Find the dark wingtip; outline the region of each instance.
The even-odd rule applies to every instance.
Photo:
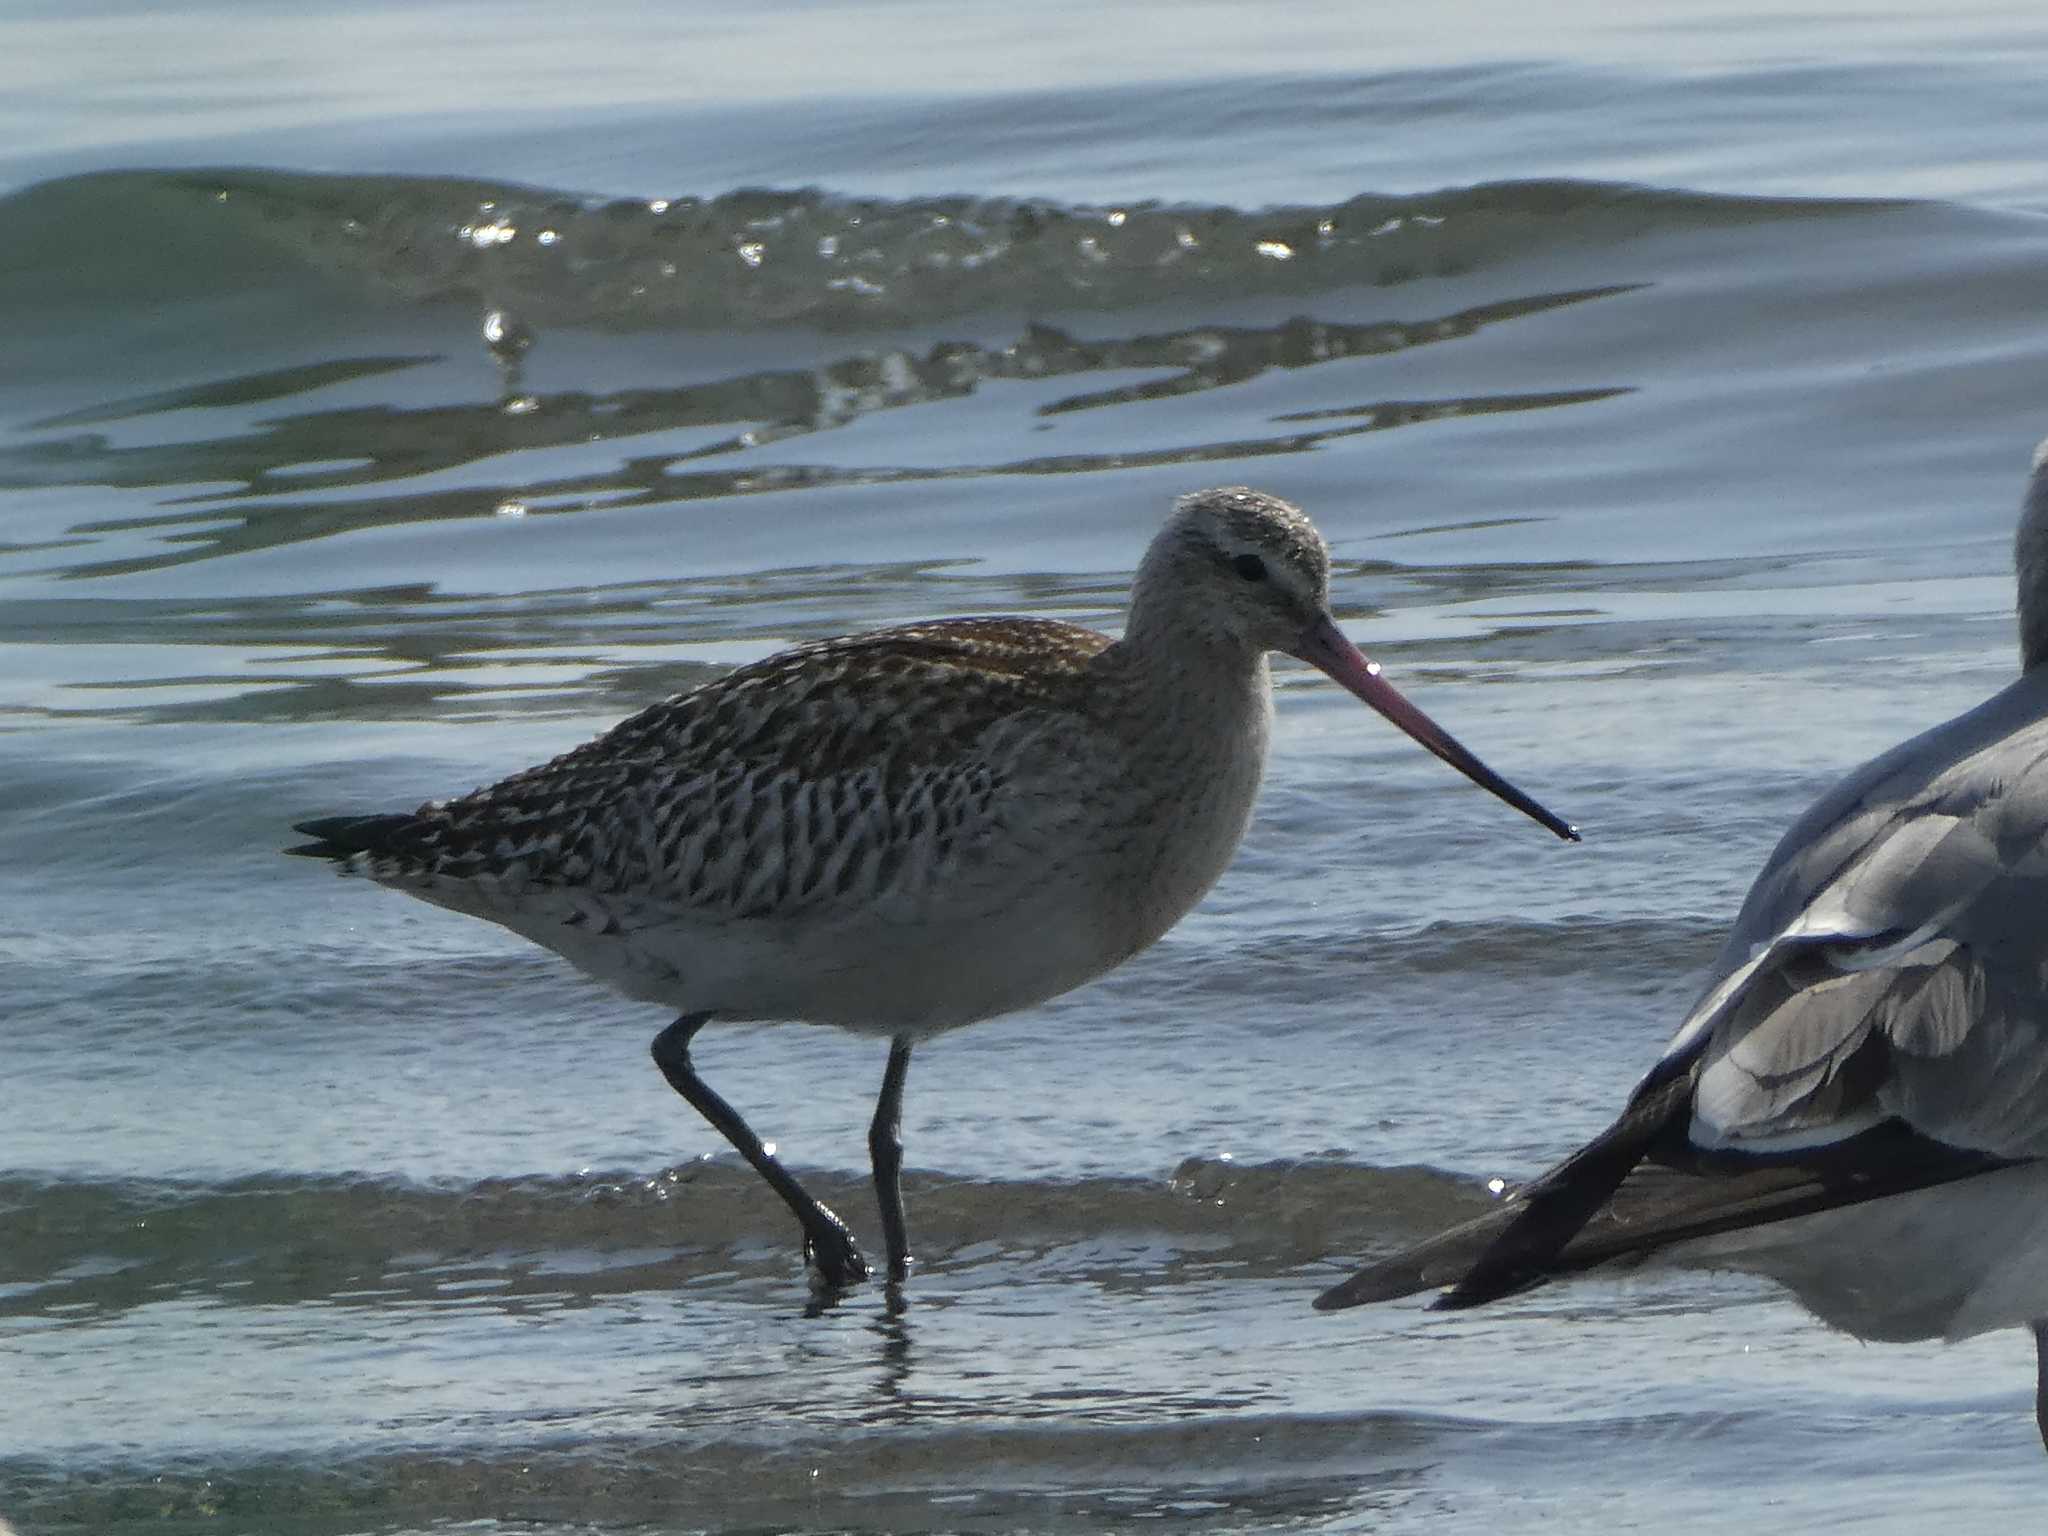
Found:
[[[1497,1240],[1502,1230],[1512,1225],[1521,1207],[1510,1199],[1388,1257],[1366,1265],[1313,1299],[1314,1309],[1327,1312],[1388,1301],[1461,1284]]]
[[[1327,1289],[1314,1298],[1312,1305],[1316,1311],[1330,1312],[1392,1299],[1412,1293],[1413,1287],[1387,1283],[1376,1267],[1362,1271]]]
[[[1316,1298],[1315,1308],[1328,1311],[1448,1287],[1432,1304],[1433,1309],[1458,1311],[1539,1286],[1560,1270],[1559,1255],[1641,1161],[1653,1139],[1676,1116],[1689,1113],[1690,1076],[1682,1073],[1641,1088],[1620,1120],[1563,1162],[1484,1213],[1366,1268]]]
[[[282,849],[289,856],[314,857],[340,861],[361,853],[378,851],[389,846],[396,831],[412,824],[415,817],[403,814],[374,814],[327,817],[295,823],[292,829],[316,840]]]
[[[1541,1271],[1522,1268],[1503,1270],[1475,1269],[1487,1244],[1518,1212],[1519,1206],[1507,1205],[1384,1261],[1368,1266],[1318,1295],[1312,1303],[1315,1310],[1328,1312],[1393,1300],[1433,1289],[1439,1290],[1429,1309],[1445,1311],[1466,1309],[1537,1287],[1550,1277]]]

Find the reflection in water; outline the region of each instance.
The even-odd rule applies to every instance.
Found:
[[[885,1289],[882,1312],[869,1320],[865,1327],[879,1340],[874,1406],[862,1417],[867,1423],[909,1423],[917,1419],[919,1403],[911,1388],[913,1369],[911,1306],[904,1284],[890,1284]]]
[[[1077,392],[1037,408],[1041,416],[1068,414],[1228,388],[1270,372],[1392,354],[1472,335],[1490,326],[1631,291],[1614,285],[1501,301],[1424,320],[1334,324],[1301,317],[1270,327],[1205,326],[1094,341],[1038,324],[1004,347],[945,342],[921,354],[903,350],[852,354],[815,370],[775,370],[667,388],[523,395],[518,368],[525,344],[494,349],[505,370],[505,394],[496,402],[401,409],[382,405],[303,411],[213,438],[116,447],[101,433],[44,436],[0,451],[0,488],[229,486],[176,499],[165,513],[79,522],[71,536],[151,535],[143,551],[69,565],[73,577],[127,574],[382,526],[489,516],[510,505],[538,513],[727,497],[761,491],[1028,473],[1055,474],[1304,452],[1332,439],[1452,417],[1594,402],[1624,392],[1620,385],[1424,400],[1389,398],[1274,418],[1285,430],[1262,436],[1124,451],[1035,456],[977,465],[849,465],[764,461],[764,450],[835,430],[880,412],[970,396],[987,386],[1149,370],[1161,376]],[[128,422],[155,414],[278,398],[424,360],[377,358],[318,364],[114,402],[42,423],[43,429]],[[483,467],[499,455],[630,441],[675,432],[720,433],[709,441],[528,481],[501,480]],[[396,483],[458,470],[464,483],[436,489]],[[521,322],[493,311],[506,337],[524,338]]]
[[[71,411],[33,423],[33,431],[110,424],[168,412],[254,405],[306,393],[332,385],[405,370],[438,360],[430,355],[343,359],[248,374],[208,384],[125,398],[96,407]]]

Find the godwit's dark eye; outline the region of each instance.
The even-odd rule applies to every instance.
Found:
[[[1232,568],[1245,580],[1255,582],[1265,580],[1267,573],[1266,565],[1259,556],[1247,553],[1235,557],[1231,562]]]

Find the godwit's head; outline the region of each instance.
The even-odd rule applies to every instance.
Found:
[[[1278,650],[1320,669],[1436,755],[1561,837],[1577,841],[1577,830],[1497,775],[1400,694],[1343,634],[1329,611],[1327,544],[1305,513],[1279,498],[1241,486],[1200,491],[1182,498],[1144,556],[1133,586],[1130,633],[1141,647],[1162,649],[1202,642],[1201,649],[1254,655]]]
[[[1133,629],[1159,626],[1183,643],[1193,638],[1256,653],[1287,649],[1327,609],[1328,553],[1322,537],[1305,514],[1279,498],[1240,486],[1201,491],[1182,498],[1146,553],[1133,586]]]

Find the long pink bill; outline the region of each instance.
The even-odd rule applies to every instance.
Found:
[[[1380,667],[1358,651],[1326,613],[1307,628],[1289,654],[1317,667],[1436,756],[1565,840],[1580,841],[1578,828],[1552,813],[1485,765],[1383,678]]]

